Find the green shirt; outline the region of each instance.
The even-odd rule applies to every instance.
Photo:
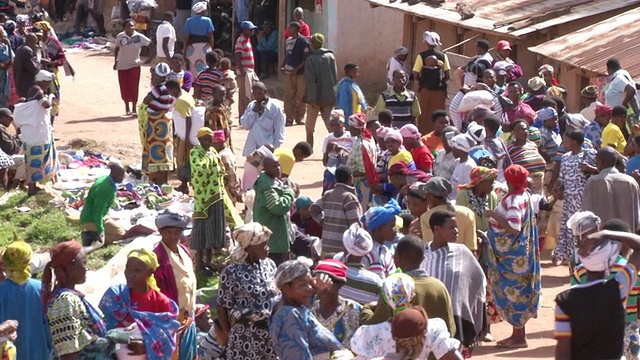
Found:
[[[253,220],[270,229],[272,232],[269,242],[270,253],[289,253],[291,241],[293,240],[289,215],[295,196],[294,190],[284,185],[282,181],[271,178],[263,172],[257,180],[254,187],[255,191],[255,197],[253,211]]]
[[[102,234],[105,232],[103,223],[103,219],[108,213],[114,201],[117,188],[115,182],[110,175],[109,175],[96,179],[89,192],[86,198],[84,206],[81,213],[80,224],[92,223],[96,226],[98,233]]]

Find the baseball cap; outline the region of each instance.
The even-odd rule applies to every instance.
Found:
[[[496,48],[499,50],[512,50],[509,42],[505,40],[501,40],[497,43]]]
[[[558,116],[557,112],[554,108],[548,107],[545,108],[543,108],[537,112],[537,116],[538,120],[545,121]]]
[[[240,26],[241,26],[241,29],[257,29],[257,26],[252,22],[248,20],[246,20],[242,22]]]

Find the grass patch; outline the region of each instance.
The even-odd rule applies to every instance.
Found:
[[[0,247],[8,245],[14,240],[14,233],[21,239],[29,243],[36,252],[48,251],[51,247],[60,242],[71,239],[81,240],[81,227],[67,220],[66,214],[61,210],[50,203],[52,196],[43,193],[30,197],[24,192],[16,192],[8,196],[7,202],[0,204]],[[118,245],[112,245],[92,253],[89,257],[87,265],[88,269],[94,270],[104,266],[118,251],[122,247]],[[26,212],[22,212],[16,209],[18,207],[27,207],[32,210]]]

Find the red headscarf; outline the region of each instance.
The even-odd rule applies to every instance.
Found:
[[[65,271],[70,264],[83,249],[82,244],[75,240],[70,240],[59,243],[50,250],[51,260],[45,267],[42,279],[42,302],[45,309],[54,289],[59,286],[66,286],[67,281]],[[52,288],[52,280],[55,273],[55,282]]]
[[[514,188],[514,193],[522,193],[526,190],[527,184],[527,180],[529,175],[529,171],[520,165],[514,164],[505,169],[504,173],[504,177],[507,183]]]

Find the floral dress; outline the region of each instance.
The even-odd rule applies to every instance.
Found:
[[[220,277],[220,288],[218,294],[218,304],[227,310],[231,326],[228,343],[226,349],[226,355],[228,359],[241,360],[276,360],[277,357],[269,337],[268,321],[273,305],[276,300],[277,291],[275,287],[275,279],[276,265],[272,260],[267,258],[256,264],[251,264],[246,262],[239,264],[231,264],[224,269]]]
[[[591,166],[595,166],[596,150],[592,149],[583,150],[576,154],[569,152],[562,156],[558,181],[564,187],[564,200],[560,223],[560,230],[558,236],[557,245],[552,255],[556,261],[569,261],[574,251],[575,243],[574,237],[571,231],[566,224],[570,216],[581,209],[585,186],[588,176],[580,169],[581,163],[585,162]]]
[[[323,317],[320,310],[320,303],[318,300],[312,305],[311,310],[320,324],[332,332],[345,348],[350,348],[350,341],[352,336],[360,325],[360,313],[362,309],[362,305],[354,301],[340,298],[339,300],[340,304],[334,313],[327,318]]]

